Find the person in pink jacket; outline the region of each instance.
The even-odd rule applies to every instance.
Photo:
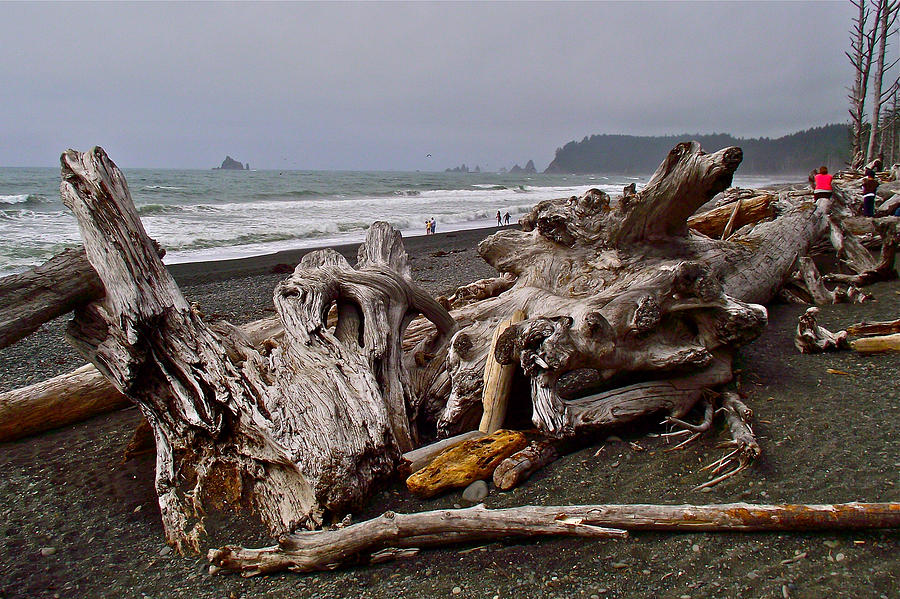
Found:
[[[815,183],[814,196],[816,199],[823,198],[830,198],[832,195],[832,175],[828,174],[828,170],[826,166],[821,166],[815,176]]]

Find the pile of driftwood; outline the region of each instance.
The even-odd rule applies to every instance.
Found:
[[[265,550],[221,549],[209,554],[215,567],[246,572],[332,567],[360,553],[511,534],[623,535],[603,526],[638,528],[735,529],[896,526],[900,512],[896,505],[794,506],[593,506],[492,511],[479,509],[402,516],[390,513],[375,521],[328,531],[296,533],[338,521],[391,479],[412,474],[408,486],[423,497],[491,475],[499,488],[510,488],[559,455],[610,430],[659,416],[684,445],[710,430],[715,413],[724,413],[731,450],[710,466],[712,485],[747,468],[761,450],[750,425],[752,411],[730,390],[733,352],[759,335],[766,324],[765,304],[779,294],[798,302],[862,301],[858,287],[892,275],[898,218],[868,219],[864,224],[847,217],[856,199],[838,189],[834,198],[814,200],[809,189],[762,192],[728,189],[743,155],[738,147],[707,154],[695,142],[675,146],[640,193],[629,187],[618,199],[596,189],[581,196],[542,202],[520,221],[521,230],[503,230],[482,241],[478,251],[500,274],[435,300],[413,281],[400,235],[384,222],[373,224],[353,266],[331,249],[310,253],[273,292],[277,317],[237,327],[225,322],[207,322],[183,297],[138,218],[123,175],[101,149],[62,154],[62,198],[78,219],[85,251],[68,253],[29,273],[0,280],[6,302],[0,310],[0,343],[9,344],[60,313],[75,311],[66,336],[93,365],[36,386],[0,395],[0,435],[12,436],[62,424],[40,410],[70,419],[129,402],[137,403],[146,419],[157,454],[156,482],[166,539],[180,549],[199,548],[207,515],[223,504],[254,514],[281,542]],[[809,257],[827,237],[852,273],[823,278]],[[533,430],[527,435],[501,428],[515,413],[529,413]],[[874,259],[857,236],[860,227],[881,244],[881,261]],[[694,212],[718,196],[718,206],[700,215]]]

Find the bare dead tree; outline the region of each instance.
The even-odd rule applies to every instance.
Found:
[[[891,31],[897,19],[900,2],[888,0],[877,0],[876,9],[877,51],[874,56],[875,62],[875,71],[873,81],[872,97],[873,105],[870,123],[869,139],[866,154],[866,163],[874,159],[878,144],[881,106],[885,99],[891,96],[894,90],[894,83],[884,92],[884,81],[885,73],[895,65],[897,60],[886,66],[885,59],[888,38],[892,35]]]
[[[851,167],[857,169],[863,164],[863,153],[862,148],[864,132],[865,104],[872,61],[872,56],[876,37],[874,28],[867,31],[866,27],[870,14],[870,10],[865,0],[851,0],[851,4],[858,9],[858,15],[853,21],[853,25],[851,29],[851,50],[845,53],[854,69],[856,78],[848,96],[850,101],[851,131]]]

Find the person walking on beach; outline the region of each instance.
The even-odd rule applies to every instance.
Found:
[[[431,217],[430,224],[430,233],[433,235],[435,233],[436,223],[434,217]]]
[[[497,225],[500,226],[502,225],[501,214],[502,213],[498,210],[496,215],[497,221]]]
[[[426,220],[425,222],[426,234],[427,235],[431,233],[431,222],[430,220]]]
[[[510,215],[508,211],[504,214],[504,223],[507,227],[509,225],[510,219]]]
[[[821,166],[815,176],[814,196],[816,199],[823,198],[830,198],[832,195],[832,175],[828,174],[828,170],[826,166]]]
[[[875,170],[867,168],[865,172],[865,176],[862,180],[861,186],[863,195],[863,215],[869,217],[874,216],[874,206],[876,193],[879,183],[875,175]]]

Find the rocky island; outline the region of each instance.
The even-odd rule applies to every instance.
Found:
[[[227,155],[225,159],[222,163],[220,167],[214,167],[213,170],[249,170],[249,163],[246,164],[246,166],[240,162]]]

